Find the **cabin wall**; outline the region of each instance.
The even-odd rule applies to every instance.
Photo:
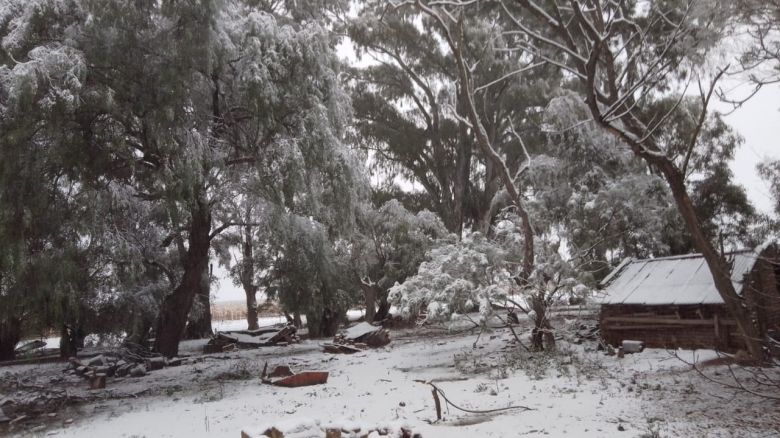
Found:
[[[694,305],[686,306],[664,305],[660,306],[638,305],[602,305],[600,319],[600,327],[602,338],[610,345],[617,346],[624,340],[642,340],[648,348],[661,348],[718,349],[722,351],[735,351],[743,346],[735,322],[729,318],[723,305]]]
[[[780,292],[777,287],[780,280],[780,266],[777,252],[773,246],[762,253],[755,267],[749,277],[748,286],[745,290],[745,295],[755,307],[757,315],[757,319],[760,323],[761,333],[780,331]]]

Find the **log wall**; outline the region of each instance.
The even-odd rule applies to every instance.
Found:
[[[603,339],[610,345],[617,346],[624,340],[641,340],[650,348],[718,349],[722,351],[735,351],[743,346],[734,321],[728,318],[724,305],[675,306],[614,305],[603,305],[600,318],[600,329]]]

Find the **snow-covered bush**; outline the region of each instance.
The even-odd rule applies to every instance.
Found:
[[[493,240],[478,232],[473,232],[465,236],[461,241],[444,244],[433,249],[428,254],[428,260],[422,263],[417,273],[401,284],[396,283],[390,290],[390,299],[399,309],[404,318],[414,318],[424,310],[427,310],[427,321],[448,320],[454,313],[464,313],[479,310],[481,321],[485,322],[492,312],[492,303],[504,301],[512,289],[514,282],[512,278],[520,260],[521,243],[517,241],[519,234],[512,232]],[[515,248],[506,248],[510,244]]]

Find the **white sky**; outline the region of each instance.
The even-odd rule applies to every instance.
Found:
[[[745,138],[744,144],[735,154],[735,159],[731,166],[735,176],[736,181],[745,187],[749,198],[758,209],[765,213],[771,213],[772,208],[768,185],[758,175],[755,165],[766,160],[780,158],[780,85],[774,85],[769,87],[765,87],[742,107],[725,117],[726,121]],[[717,101],[713,108],[724,112],[729,110],[730,106]]]

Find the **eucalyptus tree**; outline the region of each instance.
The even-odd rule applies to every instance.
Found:
[[[390,171],[391,177],[398,174],[422,187],[426,196],[423,206],[439,214],[450,231],[459,235],[464,223],[486,232],[503,201],[502,169],[506,166],[511,174],[520,169],[527,158],[514,135],[508,132],[512,123],[526,140],[531,150],[540,145],[541,134],[538,125],[545,94],[557,84],[554,71],[541,69],[524,72],[522,80],[515,80],[523,61],[514,52],[502,50],[502,38],[494,32],[497,15],[490,5],[473,5],[463,17],[467,40],[460,49],[468,60],[478,96],[472,99],[480,122],[500,161],[484,155],[469,117],[467,94],[473,92],[459,77],[455,53],[446,44],[444,30],[422,11],[414,7],[397,7],[393,3],[369,1],[361,4],[357,17],[349,23],[348,34],[362,59],[370,59],[370,64],[351,70],[351,82],[359,146],[369,150],[376,166]]]
[[[531,171],[526,176],[533,183],[534,199],[531,205],[532,215],[542,229],[551,229],[565,237],[572,256],[598,277],[604,275],[623,257],[646,257],[690,253],[694,248],[663,178],[617,139],[591,123],[581,123],[589,118],[589,111],[580,94],[573,91],[561,91],[546,108],[544,118],[549,144],[547,152],[537,157]],[[691,149],[686,172],[690,187],[692,202],[708,236],[714,240],[722,238],[732,247],[750,246],[753,242],[750,230],[757,218],[743,188],[733,183],[728,166],[741,139],[717,114],[707,116],[696,146]],[[696,98],[690,97],[679,103],[686,116],[667,122],[657,133],[677,156],[687,153],[684,140],[690,138],[700,106]],[[649,111],[661,114],[678,100],[666,99],[649,106]]]
[[[295,4],[243,2],[128,2],[108,0],[80,1],[45,0],[13,3],[11,19],[4,18],[4,94],[10,102],[40,99],[31,111],[13,113],[9,123],[20,124],[47,143],[66,138],[67,152],[57,159],[79,172],[78,181],[118,184],[127,188],[136,202],[149,205],[153,214],[149,218],[165,230],[162,257],[147,261],[172,282],[161,304],[156,326],[155,348],[167,356],[175,355],[195,298],[207,295],[210,242],[227,228],[242,224],[222,209],[225,198],[231,194],[227,183],[234,173],[263,172],[275,179],[274,196],[316,209],[312,194],[332,195],[331,187],[349,186],[350,159],[340,140],[347,111],[347,99],[338,86],[338,65],[329,31],[309,11],[300,19]],[[21,146],[31,142],[20,133],[11,138]],[[22,125],[33,118],[40,126]]]
[[[661,4],[650,2],[639,5],[632,2],[618,3],[605,1],[571,2],[564,7],[556,2],[542,4],[532,0],[519,0],[515,2],[502,2],[505,15],[513,25],[503,30],[524,34],[526,39],[516,46],[543,56],[547,62],[558,67],[574,80],[583,94],[590,113],[590,120],[606,132],[617,138],[666,180],[695,248],[702,254],[712,274],[717,290],[737,322],[751,357],[757,361],[763,358],[763,336],[753,322],[750,310],[731,282],[727,260],[716,250],[713,242],[705,232],[690,196],[686,178],[690,152],[699,142],[702,127],[707,119],[707,107],[717,82],[725,72],[725,68],[707,71],[703,66],[709,51],[719,42],[729,15],[729,8],[720,8],[717,2],[672,1]],[[660,126],[681,116],[685,107],[676,103],[660,114],[653,114],[647,108],[660,98],[676,94],[678,103],[684,100],[686,84],[698,84],[700,105],[691,134],[684,143],[683,153],[679,154],[661,135]]]
[[[74,145],[81,139],[72,131],[73,120],[78,113],[80,92],[84,85],[85,58],[65,42],[78,22],[78,8],[70,2],[36,2],[8,1],[0,11],[0,161],[0,332],[0,358],[13,358],[15,345],[22,333],[28,335],[66,324],[79,324],[99,276],[93,262],[101,253],[99,241],[90,225],[95,223],[91,210],[91,185],[81,183],[80,162],[89,155],[75,151]],[[68,18],[60,22],[60,14]]]
[[[358,216],[358,231],[351,237],[348,252],[349,263],[352,269],[355,280],[362,290],[366,309],[365,318],[368,322],[385,319],[389,313],[390,307],[388,296],[390,288],[395,284],[403,281],[409,276],[414,275],[426,256],[427,251],[448,237],[449,233],[440,219],[430,211],[424,210],[415,214],[409,211],[397,200],[390,200],[378,208],[365,208]]]

